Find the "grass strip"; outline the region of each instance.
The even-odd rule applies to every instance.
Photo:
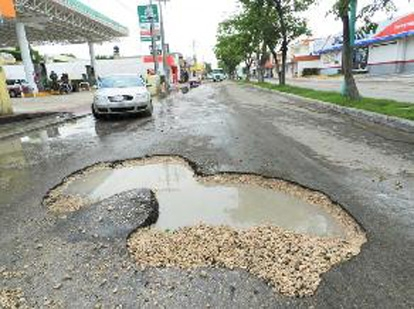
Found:
[[[254,85],[262,88],[298,95],[307,98],[314,99],[342,106],[355,108],[385,115],[397,117],[410,120],[414,120],[414,104],[400,102],[392,100],[384,99],[367,98],[365,97],[358,100],[351,100],[342,96],[340,93],[336,92],[321,91],[305,88],[288,85],[282,86],[265,82],[240,82],[241,84]]]

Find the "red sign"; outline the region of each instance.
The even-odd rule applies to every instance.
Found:
[[[167,64],[172,67],[172,66],[176,66],[175,63],[174,57],[170,55],[171,56],[167,56]],[[143,56],[143,62],[146,63],[154,63],[153,56],[151,55],[149,56]],[[163,59],[163,57],[162,56],[158,56],[157,59],[159,63],[162,63]]]
[[[392,23],[379,33],[375,35],[375,38],[380,38],[399,34],[410,31],[414,31],[414,13],[411,14],[406,16],[399,19]]]

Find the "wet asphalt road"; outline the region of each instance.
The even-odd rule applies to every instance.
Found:
[[[204,86],[185,95],[176,95],[158,104],[153,119],[123,119],[96,122],[90,117],[16,138],[0,141],[0,290],[22,288],[29,306],[48,307],[90,308],[95,306],[132,308],[136,307],[203,308],[310,307],[414,308],[414,136],[378,126],[360,123],[342,115],[307,108],[306,104],[256,89],[225,83]],[[48,213],[42,205],[43,196],[69,174],[100,161],[113,161],[156,154],[180,155],[195,163],[199,173],[211,174],[219,171],[250,172],[289,180],[325,193],[351,213],[367,232],[368,241],[359,256],[327,273],[314,297],[299,299],[278,296],[262,281],[243,271],[222,269],[190,272],[173,269],[153,269],[142,271],[135,266],[127,253],[125,235],[105,238],[90,234],[82,228],[77,232],[86,237],[69,237],[76,227],[76,222],[86,222],[83,218],[58,218]],[[4,270],[13,273],[6,276]]]

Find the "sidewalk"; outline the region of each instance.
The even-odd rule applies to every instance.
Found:
[[[0,117],[0,139],[10,138],[14,136],[60,123],[73,119],[85,116],[91,113],[91,106],[93,98],[93,93],[89,92],[84,92],[80,93],[75,93],[68,95],[28,98],[18,98],[12,99],[12,105],[15,113],[11,116]]]
[[[15,114],[40,113],[48,112],[61,113],[72,113],[76,116],[81,116],[91,112],[91,106],[93,98],[93,92],[80,92],[78,93],[74,93],[67,95],[56,95],[44,97],[26,98],[18,98],[12,99],[12,104]]]

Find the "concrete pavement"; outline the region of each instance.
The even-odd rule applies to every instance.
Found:
[[[90,113],[93,96],[93,92],[81,92],[77,93],[73,93],[68,95],[58,95],[30,98],[16,98],[12,99],[12,105],[15,114],[47,112],[68,113],[72,113],[78,116]]]
[[[414,197],[414,139],[412,135],[383,127],[356,122],[343,115],[311,108],[305,103],[253,88],[224,83],[203,86],[185,95],[175,95],[156,105],[153,118],[128,119],[96,122],[89,116],[74,123],[52,127],[15,138],[0,141],[0,248],[0,266],[8,272],[1,272],[0,289],[21,289],[28,304],[34,307],[54,306],[81,308],[99,306],[109,307],[228,308],[348,308],[352,307],[375,308],[414,308],[414,215],[412,204]],[[285,179],[327,194],[353,216],[367,232],[368,242],[357,257],[336,267],[325,275],[315,296],[301,299],[279,296],[263,281],[241,270],[213,269],[197,269],[190,271],[155,268],[143,271],[136,267],[127,253],[124,239],[113,240],[90,237],[87,225],[75,233],[80,237],[70,237],[65,217],[52,216],[42,204],[43,196],[68,175],[98,162],[128,159],[156,154],[179,155],[190,160],[198,173],[236,172],[251,173]]]

